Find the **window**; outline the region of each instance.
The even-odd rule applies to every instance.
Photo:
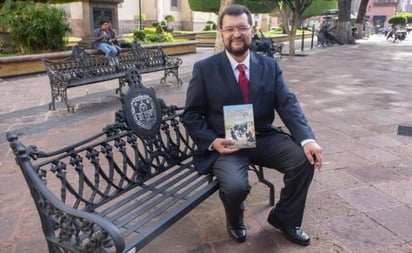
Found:
[[[178,7],[178,0],[171,0],[171,7]]]

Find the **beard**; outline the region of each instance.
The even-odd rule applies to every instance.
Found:
[[[245,54],[248,50],[250,45],[250,43],[247,43],[247,42],[244,38],[240,37],[241,38],[230,39],[226,45],[225,43],[225,49],[231,54],[235,56],[241,56]],[[243,46],[239,47],[236,48],[232,46],[232,43],[234,40],[243,42]]]

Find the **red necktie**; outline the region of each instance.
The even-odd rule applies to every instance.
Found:
[[[239,69],[238,83],[242,94],[244,98],[244,102],[247,103],[249,102],[249,81],[246,75],[245,70],[245,65],[243,64],[238,64],[237,67],[238,71]]]

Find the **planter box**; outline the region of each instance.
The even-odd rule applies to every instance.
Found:
[[[42,59],[47,58],[55,60],[63,59],[70,55],[71,51],[62,51],[64,52],[48,53],[32,55],[13,56],[7,57],[0,57],[0,78],[17,76],[22,75],[32,74],[45,72],[45,68]],[[196,53],[197,43],[194,41],[187,41],[189,42],[173,43],[168,43],[152,45],[145,45],[142,47],[149,48],[153,48],[161,46],[167,55],[175,55],[192,53]],[[87,50],[91,52],[96,50]]]

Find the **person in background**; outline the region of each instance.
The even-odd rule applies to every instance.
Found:
[[[100,23],[100,27],[95,30],[94,33],[95,39],[94,48],[97,49],[101,51],[105,54],[106,58],[110,58],[110,56],[118,55],[120,52],[120,47],[113,44],[113,40],[112,42],[111,39],[110,33],[108,30],[108,22],[106,21],[101,21]]]
[[[247,235],[246,226],[244,222],[244,202],[250,191],[248,176],[248,168],[251,163],[279,171],[284,174],[284,187],[281,192],[279,201],[269,214],[267,219],[270,224],[282,231],[286,238],[297,244],[305,246],[310,245],[310,238],[301,228],[307,195],[315,170],[322,168],[322,149],[316,141],[315,136],[304,115],[295,95],[289,89],[284,81],[281,69],[275,59],[252,52],[249,48],[253,37],[251,12],[243,5],[229,5],[219,17],[219,30],[225,47],[224,51],[195,63],[187,91],[183,122],[188,132],[198,146],[198,151],[194,158],[194,164],[199,173],[214,173],[219,183],[219,196],[223,204],[226,216],[226,228],[230,236],[237,242],[245,242]],[[240,149],[229,147],[234,142],[229,136],[225,138],[223,106],[245,104],[249,103],[253,106],[256,148]],[[291,134],[273,125],[275,117],[275,110]]]

